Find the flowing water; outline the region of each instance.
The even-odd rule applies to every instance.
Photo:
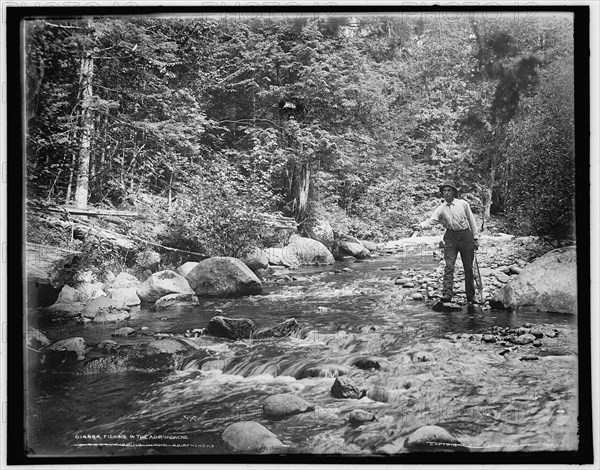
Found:
[[[386,257],[351,263],[336,263],[335,267],[307,268],[287,273],[297,279],[285,284],[268,284],[262,296],[204,300],[199,307],[157,312],[135,308],[127,325],[139,330],[180,335],[187,329],[204,327],[214,315],[251,318],[260,328],[294,317],[304,328],[296,337],[233,341],[222,339],[206,340],[198,351],[185,359],[176,370],[156,372],[126,372],[88,375],[42,374],[30,367],[27,401],[27,441],[34,456],[87,456],[187,454],[227,454],[232,452],[220,438],[226,426],[239,421],[258,421],[285,443],[287,453],[364,454],[408,452],[401,444],[411,431],[422,425],[435,424],[446,428],[474,451],[577,450],[577,341],[575,317],[565,315],[468,309],[450,313],[433,311],[423,302],[403,299],[403,288],[393,284],[398,272],[380,268],[431,270],[438,265],[433,259]],[[489,332],[493,326],[519,327],[528,321],[545,331],[559,330],[558,338],[545,338],[543,347],[523,346],[514,349],[483,343],[477,334]],[[271,420],[262,416],[263,399],[277,393],[297,393],[316,407],[314,411],[280,420]],[[40,326],[52,341],[82,335],[90,345],[109,338],[118,325],[79,324],[71,322]],[[362,399],[335,399],[330,392],[336,376],[345,374],[369,392]],[[348,413],[359,408],[374,413],[378,420],[358,426],[349,424]],[[379,369],[363,370],[353,366],[357,360],[369,358],[381,365]],[[153,338],[139,334],[135,337],[111,338],[121,343],[147,342]],[[539,360],[521,361],[521,356],[535,354]],[[339,272],[347,266],[352,272]]]

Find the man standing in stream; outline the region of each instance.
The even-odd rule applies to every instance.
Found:
[[[460,252],[465,274],[465,290],[468,303],[473,304],[480,303],[476,300],[473,273],[474,250],[479,248],[479,234],[473,214],[469,205],[465,200],[457,198],[458,190],[455,184],[451,181],[446,181],[439,187],[445,201],[435,209],[431,217],[423,223],[413,225],[412,229],[418,231],[430,227],[436,223],[441,223],[446,229],[443,239],[445,244],[444,251],[445,268],[443,281],[442,302],[451,302],[453,295],[454,271],[457,256]]]

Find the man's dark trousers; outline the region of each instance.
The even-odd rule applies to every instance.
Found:
[[[445,269],[443,283],[443,296],[453,297],[453,285],[454,271],[457,254],[460,252],[465,275],[465,288],[467,299],[472,300],[475,296],[475,290],[473,276],[474,242],[473,234],[470,229],[455,231],[448,229],[444,236],[444,249]]]

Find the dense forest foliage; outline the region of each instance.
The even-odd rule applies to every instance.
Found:
[[[575,180],[573,28],[572,16],[430,15],[270,19],[129,17],[31,20],[26,22],[27,131],[27,195],[32,199],[70,205],[144,209],[147,217],[155,222],[155,238],[165,245],[208,254],[236,255],[250,246],[268,243],[261,221],[264,214],[280,212],[302,223],[315,219],[326,220],[338,231],[377,241],[408,236],[411,224],[420,220],[439,202],[438,183],[454,178],[482,221],[491,214],[503,214],[515,233],[546,235],[562,239],[573,235]]]

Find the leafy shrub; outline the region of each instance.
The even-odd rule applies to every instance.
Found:
[[[570,238],[573,234],[574,214],[575,174],[574,115],[573,98],[573,70],[567,64],[557,63],[543,73],[541,86],[538,95],[525,101],[519,117],[510,125],[505,146],[507,158],[507,188],[505,198],[507,216],[519,226],[540,236],[548,236],[558,239]]]
[[[94,238],[89,238],[82,242],[78,240],[73,248],[81,253],[71,255],[57,263],[50,274],[50,280],[52,285],[57,288],[67,285],[74,287],[81,282],[81,274],[89,271],[99,281],[104,282],[108,280],[111,275],[117,274],[124,270],[129,266],[133,265],[133,261],[135,253],[131,251],[124,252],[123,250],[111,243],[105,240],[98,240]]]

